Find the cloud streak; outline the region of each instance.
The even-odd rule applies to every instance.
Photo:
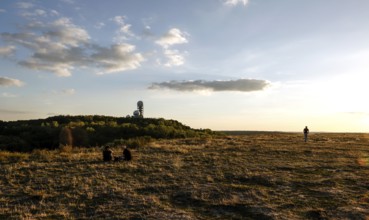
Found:
[[[0,113],[5,114],[28,114],[33,112],[25,111],[13,110],[5,109],[1,109],[0,107]]]
[[[13,46],[8,46],[6,47],[0,47],[0,56],[5,57],[11,56],[11,55],[15,53],[15,47]]]
[[[207,81],[203,80],[187,81],[173,81],[157,83],[152,83],[149,89],[159,90],[164,89],[174,90],[184,92],[207,91],[221,92],[230,91],[246,92],[259,91],[265,89],[270,83],[264,80],[250,79],[237,79],[239,80],[219,81]]]
[[[20,87],[24,85],[24,82],[20,81],[21,80],[5,77],[1,77],[0,75],[0,86],[8,87],[13,86],[15,86]]]

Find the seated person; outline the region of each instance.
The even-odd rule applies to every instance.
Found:
[[[124,147],[123,154],[123,159],[127,161],[128,161],[132,160],[132,156],[131,152],[126,148],[128,147]]]
[[[103,152],[103,161],[112,161],[113,159],[113,152],[110,148],[109,146],[106,146]]]
[[[124,146],[123,155],[120,157],[116,157],[115,156],[114,161],[121,161],[123,160],[128,161],[132,160],[132,155],[130,151],[128,150],[126,146]]]

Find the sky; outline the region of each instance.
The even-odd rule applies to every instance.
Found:
[[[194,128],[221,130],[301,131],[306,125],[312,132],[369,132],[369,85],[369,1],[365,0],[199,0],[55,0],[51,1],[41,0],[18,1],[14,0],[0,0],[0,120],[9,121],[45,118],[57,115],[102,115],[120,117],[132,116],[140,99],[144,104],[144,117],[174,119]]]

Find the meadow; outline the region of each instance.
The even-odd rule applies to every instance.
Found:
[[[79,148],[65,147],[54,150],[35,150],[31,153],[0,152],[0,219],[360,219],[369,220],[369,134],[338,134],[312,133],[308,142],[304,144],[302,133],[251,133],[240,135],[229,135],[224,137],[158,140],[140,148],[132,149],[133,162],[102,162],[101,148]],[[114,153],[121,155],[122,149],[115,146]]]

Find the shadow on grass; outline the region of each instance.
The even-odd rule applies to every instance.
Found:
[[[195,210],[194,212],[205,216],[214,217],[220,216],[227,217],[234,219],[254,219],[267,220],[274,219],[270,214],[272,210],[264,207],[250,206],[246,204],[237,204],[239,203],[231,204],[213,204],[210,202],[196,198],[194,198],[191,192],[176,192],[171,198],[171,203],[175,206],[182,208]]]

